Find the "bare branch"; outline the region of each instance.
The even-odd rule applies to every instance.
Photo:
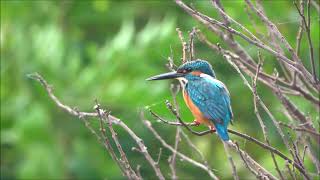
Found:
[[[287,124],[283,122],[279,122],[279,123],[281,126],[289,128],[293,130],[294,131],[301,131],[306,132],[319,137],[320,139],[320,133],[317,132],[303,127],[296,127],[292,125]]]
[[[288,157],[284,154],[278,150],[256,139],[251,136],[248,135],[234,130],[228,129],[228,132],[237,136],[245,139],[256,144],[257,145],[272,152],[280,157],[285,160],[286,160],[291,163],[302,173],[304,173],[300,171],[304,171],[299,165],[293,161]],[[194,123],[187,123],[173,122],[166,120],[155,113],[151,110],[149,108],[149,112],[158,120],[163,123],[174,126],[181,126],[188,127],[187,129],[193,134],[200,136],[206,135],[208,134],[212,134],[212,131],[209,130],[201,132],[194,132],[191,128],[191,131],[189,130],[190,128],[189,126],[198,126]]]
[[[112,127],[112,122],[108,119],[110,131],[111,131],[113,141],[114,141],[120,154],[121,158],[117,160],[121,166],[124,173],[129,179],[140,179],[132,169],[127,157],[123,151],[121,146]],[[107,117],[109,113],[104,113],[106,112],[102,109],[101,109],[100,105],[96,99],[96,104],[94,107],[94,108],[97,112],[99,118],[100,124],[100,129],[101,135],[105,141],[105,144],[109,147],[108,149],[112,150],[112,154],[115,156],[114,150],[112,148],[110,141],[107,136],[106,131],[106,130],[104,127],[104,121],[106,121],[106,118],[104,117]]]
[[[211,169],[207,169],[209,168],[205,165],[194,160],[183,154],[178,151],[177,151],[171,146],[165,142],[162,138],[156,131],[152,126],[151,122],[145,119],[142,119],[142,121],[147,128],[151,131],[156,138],[157,139],[159,140],[164,147],[168,149],[172,152],[174,152],[181,158],[185,160],[193,165],[202,169],[207,172],[212,179],[218,179],[218,178],[213,172]]]
[[[231,155],[229,151],[229,147],[227,142],[222,141],[224,146],[225,152],[227,156],[229,162],[232,170],[232,173],[234,180],[239,180],[239,178],[237,172],[236,166]]]
[[[310,31],[310,22],[311,24],[310,15],[310,0],[307,0],[307,20],[306,18],[303,11],[303,8],[300,9],[295,1],[294,4],[295,5],[298,12],[301,17],[305,28],[307,33],[307,37],[309,46],[310,62],[312,70],[313,77],[315,81],[319,81],[317,79],[315,68],[315,62],[314,57],[313,46]]]
[[[176,130],[175,141],[174,147],[175,151],[172,155],[169,162],[169,166],[171,170],[171,175],[173,180],[174,180],[178,179],[176,171],[176,153],[178,150],[179,143],[181,139],[180,136],[180,131],[181,131],[180,127],[177,126]],[[171,88],[170,89],[171,93],[174,103],[174,109],[176,110],[177,114],[181,114],[179,112],[179,107],[176,98],[178,91],[179,93],[180,87],[179,85],[175,86],[174,84],[171,84]]]
[[[44,78],[37,73],[33,73],[35,74],[30,74],[28,77],[38,81],[45,89],[50,97],[58,107],[70,114],[77,117],[81,118],[88,117],[99,117],[99,114],[96,112],[86,112],[78,111],[64,104],[54,95],[52,91],[52,87],[46,82]],[[118,125],[124,129],[131,137],[137,144],[139,146],[140,150],[146,159],[152,167],[154,170],[156,174],[159,179],[163,180],[165,179],[156,163],[152,158],[149,153],[148,154],[147,148],[143,143],[142,139],[141,139],[124,123],[119,119],[111,115],[108,115],[108,118],[113,124]],[[109,153],[114,154],[113,150],[108,149],[110,148],[108,144],[104,143],[105,146]],[[113,160],[117,162],[118,162],[115,155],[114,156],[112,155]],[[109,123],[106,121],[104,121],[104,123]],[[119,166],[120,168],[121,170],[121,166]],[[87,124],[86,127],[88,127]],[[91,132],[93,132],[92,129]]]
[[[262,59],[260,53],[261,52],[257,52],[259,53],[258,58],[259,56],[259,63],[257,69],[256,75],[253,82],[252,89],[253,87],[254,103],[254,109],[257,118],[260,124],[266,143],[270,146],[270,142],[268,138],[267,132],[267,128],[264,123],[259,113],[257,103],[258,99],[257,88],[257,81],[260,69],[262,65]],[[284,179],[284,178],[279,168],[278,164],[276,160],[273,152],[271,151],[270,150],[271,156],[275,165],[275,168],[279,175],[282,180]]]
[[[297,62],[297,64],[295,64],[295,66],[302,74],[300,75],[304,75],[305,78],[311,83],[319,90],[320,90],[320,87],[318,81],[317,83],[317,79],[313,79],[316,78],[310,74],[307,70],[302,64],[301,59],[299,58],[294,50],[284,37],[280,32],[274,23],[271,22],[260,10],[256,9],[250,0],[245,0],[245,1],[249,6],[258,16],[266,25],[279,39],[284,45],[289,52],[291,53],[293,60]],[[278,56],[281,58],[283,57]]]
[[[313,84],[313,86],[320,90],[320,86],[317,82],[313,81],[312,76],[304,67],[303,65],[297,63],[292,61],[285,56],[275,51],[271,48],[263,43],[259,41],[256,41],[252,39],[238,31],[232,28],[227,26],[223,23],[216,20],[212,18],[202,14],[183,3],[181,0],[176,0],[176,3],[192,16],[196,18],[200,21],[204,23],[206,23],[203,21],[206,21],[210,23],[228,31],[242,38],[248,42],[269,52],[280,58],[283,61],[295,71],[296,71],[304,77]]]
[[[191,32],[189,34],[189,54],[190,58],[189,58],[191,61],[194,60],[195,55],[194,46],[194,37],[196,32],[196,28],[193,28]]]
[[[184,40],[183,35],[180,29],[178,28],[176,28],[176,30],[178,33],[178,35],[182,45],[182,52],[183,56],[182,59],[182,63],[183,63],[187,62],[186,53],[186,52],[188,48],[187,49],[187,44]]]

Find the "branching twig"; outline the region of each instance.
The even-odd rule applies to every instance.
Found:
[[[280,157],[285,160],[294,165],[299,171],[303,171],[303,169],[296,163],[284,154],[278,150],[246,134],[244,134],[234,130],[228,129],[228,132],[237,136],[245,139],[256,144],[257,145],[272,152]],[[212,134],[212,131],[210,130],[205,131],[201,132],[196,132],[192,130],[189,126],[196,126],[196,124],[192,122],[193,123],[187,123],[173,122],[166,120],[158,115],[154,112],[149,109],[149,111],[151,114],[152,115],[161,122],[162,122],[169,125],[176,126],[183,126],[187,128],[191,133],[196,135],[201,136],[209,134]]]
[[[139,178],[133,169],[132,169],[130,164],[126,156],[125,152],[124,152],[120,143],[117,137],[117,135],[112,126],[112,122],[108,117],[110,113],[108,112],[107,114],[100,106],[100,105],[96,99],[96,103],[95,107],[96,111],[98,114],[100,122],[100,128],[102,136],[108,141],[106,133],[106,129],[104,127],[104,122],[107,122],[111,133],[112,138],[119,152],[121,157],[119,160],[125,170],[125,173],[129,175],[127,175],[129,179],[139,179]]]
[[[312,134],[316,136],[319,136],[320,139],[320,133],[317,132],[303,127],[296,127],[292,125],[287,124],[283,122],[279,122],[279,123],[281,126],[289,128],[293,130],[294,131],[299,131],[306,132]]]
[[[145,119],[142,120],[144,124],[153,134],[161,143],[164,147],[168,149],[172,152],[175,152],[179,157],[192,164],[204,170],[208,173],[210,177],[214,179],[218,179],[216,175],[215,175],[211,169],[207,169],[209,168],[205,165],[194,160],[183,154],[178,151],[176,151],[173,147],[166,143],[163,139],[156,131],[152,126],[151,122]]]
[[[256,41],[247,36],[240,32],[230,27],[225,25],[225,24],[205,15],[195,10],[188,6],[180,0],[176,0],[176,3],[187,12],[194,17],[198,19],[203,23],[208,22],[219,27],[228,31],[233,34],[237,35],[245,40],[250,43],[273,54],[277,57],[278,57],[292,68],[292,70],[296,71],[304,77],[315,87],[320,90],[320,85],[312,79],[312,75],[305,69],[303,65],[297,63],[290,60],[290,59],[283,55],[275,51],[271,48],[263,43],[259,41]]]
[[[258,52],[259,62],[257,69],[256,75],[254,79],[252,87],[253,91],[254,98],[253,96],[254,102],[254,110],[261,127],[264,137],[266,143],[270,146],[270,142],[268,138],[266,125],[264,123],[259,113],[257,103],[258,99],[257,88],[257,80],[259,73],[261,67],[263,62],[261,56],[260,52]],[[271,156],[275,165],[275,168],[279,175],[282,180],[284,180],[284,178],[279,168],[278,164],[276,160],[273,152],[271,151],[270,150]]]
[[[298,12],[301,17],[305,28],[307,33],[307,37],[309,46],[310,60],[310,62],[312,70],[313,77],[315,81],[318,81],[316,74],[315,68],[315,64],[313,48],[312,39],[311,40],[310,25],[311,22],[310,17],[310,0],[307,0],[307,20],[305,16],[302,8],[300,9],[295,1],[294,4],[295,5]]]
[[[47,83],[43,77],[36,73],[28,75],[28,77],[38,81],[45,89],[50,97],[58,107],[70,114],[77,117],[81,118],[88,117],[99,117],[99,114],[96,112],[86,112],[78,111],[64,104],[53,94],[52,87]],[[165,179],[156,163],[152,158],[149,153],[148,154],[147,148],[143,143],[142,139],[137,136],[128,126],[119,119],[109,114],[108,118],[112,123],[118,125],[124,129],[131,137],[137,144],[139,146],[140,150],[146,159],[152,167],[154,170],[156,174],[159,179],[163,180]],[[109,153],[112,153],[113,149],[111,151],[105,142],[104,144]],[[118,160],[112,155],[114,161],[118,162]],[[104,123],[109,123],[106,121],[104,121]]]

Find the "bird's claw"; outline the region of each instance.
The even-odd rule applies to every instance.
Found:
[[[196,120],[195,120],[192,122],[196,125],[194,126],[199,126],[200,124],[200,122]]]
[[[210,126],[210,133],[215,133],[216,131],[215,127],[214,126]]]

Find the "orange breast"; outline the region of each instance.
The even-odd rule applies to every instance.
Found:
[[[203,123],[207,125],[211,125],[210,121],[206,118],[203,115],[199,109],[192,101],[188,95],[186,91],[184,91],[183,94],[184,99],[186,104],[192,113],[195,118],[198,122]]]

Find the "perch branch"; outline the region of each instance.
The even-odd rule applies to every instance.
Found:
[[[267,150],[271,151],[283,159],[294,165],[299,171],[303,171],[303,170],[300,166],[284,154],[278,150],[273,147],[266,144],[258,140],[253,137],[248,135],[234,130],[228,129],[228,132],[242,138],[254,143],[259,146]],[[193,130],[188,126],[197,126],[194,122],[190,123],[186,123],[176,122],[169,121],[161,117],[157,114],[151,110],[149,109],[150,114],[156,118],[158,120],[163,123],[174,126],[180,126],[189,127],[186,129],[191,129],[191,131],[189,130],[191,133],[196,135],[201,136],[209,134],[213,134],[211,130],[207,130],[202,132],[192,132]]]
[[[212,179],[216,179],[217,180],[219,178],[213,173],[214,172],[205,165],[196,161],[181,153],[177,151],[171,146],[165,142],[165,141],[152,126],[151,122],[146,119],[142,119],[143,124],[152,132],[156,139],[158,139],[163,146],[168,149],[172,152],[175,152],[179,157],[196,166],[202,169],[207,172]]]

